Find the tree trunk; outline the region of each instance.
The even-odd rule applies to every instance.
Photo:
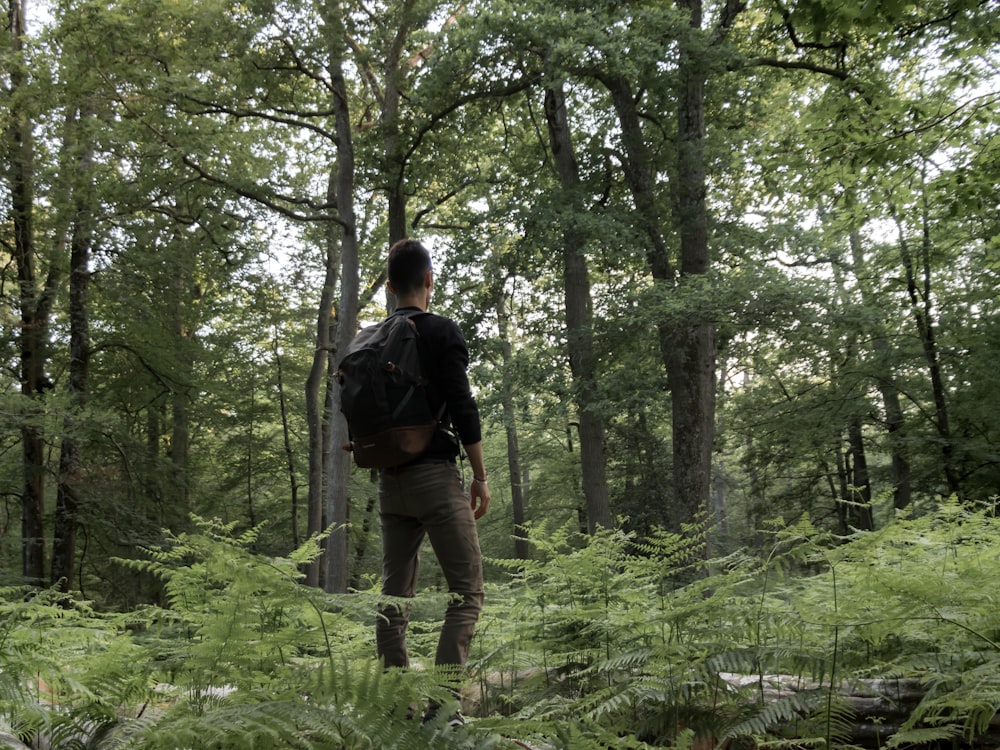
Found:
[[[905,422],[900,399],[900,393],[892,367],[889,344],[884,327],[881,323],[877,323],[872,336],[872,347],[881,371],[876,374],[876,381],[883,401],[891,462],[894,508],[903,509],[911,503],[911,472],[905,444]],[[853,274],[860,291],[862,303],[866,308],[874,309],[875,299],[865,271],[865,263],[860,233],[856,229],[849,234],[849,243],[852,254]]]
[[[190,350],[191,342],[194,337],[194,327],[187,319],[189,313],[189,279],[187,270],[177,267],[174,288],[175,295],[172,313],[174,317],[175,361],[179,375],[171,393],[171,432],[169,452],[172,484],[171,493],[167,507],[167,527],[173,529],[180,528],[187,522],[190,512],[190,483],[188,462],[190,454],[190,420],[191,398],[190,384],[192,380],[193,364]]]
[[[522,479],[523,474],[521,466],[516,411],[514,396],[514,380],[511,374],[512,349],[509,337],[509,320],[502,296],[496,306],[499,339],[501,347],[502,401],[506,437],[508,470],[511,486],[511,498],[516,559],[523,560],[529,559],[530,554],[524,526],[525,520],[525,494]]]
[[[256,395],[256,381],[253,377],[250,382],[250,407],[248,411],[246,430],[246,450],[245,471],[247,514],[248,525],[252,528],[257,527],[256,513],[254,501],[254,442]]]
[[[282,427],[283,443],[288,470],[290,497],[290,521],[292,536],[292,546],[297,549],[301,543],[299,532],[299,525],[298,480],[296,471],[295,458],[291,443],[291,433],[288,416],[288,407],[283,375],[282,359],[278,342],[278,331],[276,326],[273,345],[277,378],[277,383]]]
[[[845,340],[842,363],[835,352],[831,352],[831,379],[838,402],[843,404],[846,411],[845,425],[848,447],[847,456],[837,464],[841,478],[841,501],[842,511],[838,515],[842,521],[841,530],[843,534],[849,533],[850,529],[873,530],[871,502],[872,493],[863,434],[863,416],[868,410],[867,399],[855,373],[860,370],[859,343],[860,334],[852,325],[844,333]],[[835,252],[831,263],[838,296],[837,303],[846,310],[855,302],[845,280],[843,269],[845,264],[839,254]],[[838,457],[841,450],[838,444]]]
[[[643,137],[635,96],[628,81],[622,77],[606,80],[621,127],[625,156],[622,167],[641,222],[648,237],[647,261],[654,282],[675,288],[686,277],[708,271],[707,217],[703,146],[704,74],[697,65],[699,52],[691,50],[690,40],[681,43],[680,84],[678,108],[677,170],[674,217],[681,239],[680,280],[669,258],[659,216],[652,173],[652,159]],[[658,340],[671,394],[674,501],[669,526],[676,531],[708,508],[711,485],[711,460],[714,429],[715,334],[711,323],[666,321],[658,325]],[[700,2],[682,4],[691,9],[692,35],[700,26]]]
[[[64,420],[65,433],[61,445],[53,540],[51,582],[65,592],[70,589],[75,573],[76,541],[79,508],[78,497],[83,451],[79,420],[87,402],[90,354],[89,304],[90,259],[93,241],[93,201],[91,187],[91,177],[93,169],[93,148],[88,146],[81,156],[74,172],[78,180],[73,197],[74,213],[70,243],[70,288],[69,292],[70,342],[69,390],[71,415]],[[92,116],[83,112],[84,123]],[[71,135],[68,140],[71,144],[76,139]]]
[[[389,246],[406,237],[406,214],[407,198],[403,187],[405,178],[406,156],[400,152],[399,122],[403,75],[401,64],[403,50],[410,31],[407,15],[408,5],[402,11],[399,24],[387,55],[385,67],[385,87],[380,117],[384,135],[383,144],[385,162],[387,166],[387,187],[386,191]],[[394,300],[389,300],[389,308],[395,308]]]
[[[895,509],[900,510],[909,506],[912,500],[911,471],[906,447],[905,420],[900,398],[900,392],[894,377],[891,373],[879,379],[879,388],[883,399],[891,458],[891,467],[893,482],[893,504]],[[874,342],[877,352],[883,355],[881,358],[888,368],[887,359],[884,355],[889,348],[883,338]]]
[[[307,520],[307,537],[312,538],[321,533],[324,527],[324,415],[325,400],[321,400],[321,389],[325,382],[331,344],[331,320],[333,312],[333,294],[337,285],[340,260],[338,243],[326,241],[325,277],[318,307],[316,331],[316,346],[310,371],[305,384],[306,412],[309,438]],[[318,587],[320,582],[320,569],[322,562],[321,558],[314,561],[307,566],[305,578],[306,585]],[[329,176],[328,199],[334,196],[335,166]]]
[[[672,426],[676,502],[675,523],[679,526],[692,520],[707,507],[711,488],[711,462],[714,437],[715,400],[715,366],[716,346],[714,326],[709,322],[696,320],[687,324],[679,324],[667,369],[673,403]],[[677,167],[675,218],[680,237],[680,271],[682,279],[705,274],[709,270],[708,223],[704,153],[705,61],[699,37],[702,21],[702,0],[681,0],[680,7],[689,10],[691,31],[679,41],[679,77]]]
[[[190,510],[190,493],[188,471],[188,461],[190,450],[190,410],[189,395],[186,388],[182,388],[172,394],[171,405],[171,428],[170,457],[172,477],[172,495],[170,499],[170,512],[168,516],[168,526],[173,529],[177,523],[184,524]]]
[[[851,524],[855,529],[871,531],[874,527],[871,504],[872,495],[865,448],[863,440],[862,426],[860,417],[853,417],[848,426],[848,441],[852,463],[849,474],[849,494],[846,499],[849,509],[849,516]]]
[[[372,525],[377,516],[377,499],[375,495],[370,495],[365,507],[360,532],[356,537],[354,552],[356,561],[363,561],[368,551],[368,544],[371,534]],[[357,590],[361,585],[361,576],[357,564],[351,571],[350,588]]]
[[[913,257],[901,218],[892,210],[898,231],[898,248],[905,272],[910,306],[929,371],[935,410],[934,424],[940,441],[947,492],[956,495],[961,487],[955,465],[954,446],[950,428],[949,411],[937,344],[931,290],[931,278],[929,262],[930,240],[927,216],[923,216],[922,267],[922,284],[918,285]]]
[[[19,338],[21,391],[27,400],[40,400],[48,383],[45,373],[45,344],[48,328],[48,296],[39,290],[36,273],[36,252],[33,221],[33,183],[34,157],[31,119],[29,113],[13,110],[9,115],[5,136],[7,143],[4,151],[10,160],[7,171],[10,203],[9,217],[13,230],[13,254],[19,285],[18,302],[20,309]],[[23,485],[22,490],[22,573],[27,583],[41,586],[44,582],[44,535],[45,453],[41,428],[29,411],[21,427]],[[10,0],[8,10],[11,51],[9,81],[11,101],[27,101],[24,91],[28,83],[23,61],[23,39],[25,34],[23,2]]]
[[[130,501],[140,495],[144,495],[150,498],[156,508],[160,509],[160,515],[156,520],[161,528],[166,525],[162,510],[166,503],[165,493],[161,479],[160,455],[164,423],[163,412],[164,406],[162,397],[158,397],[145,408],[145,444],[146,450],[140,468],[134,481],[130,481]],[[123,472],[131,477],[132,473],[128,469],[128,458],[123,455]]]
[[[343,75],[343,64],[346,58],[345,33],[341,15],[343,11],[338,2],[331,2],[326,10],[326,21],[333,32],[328,38],[331,61],[337,152],[336,202],[339,220],[339,238],[330,233],[328,244],[341,243],[341,289],[339,310],[335,321],[333,354],[330,359],[330,373],[336,368],[336,353],[344,351],[355,334],[360,306],[360,258],[353,205],[355,166],[346,80]],[[340,414],[339,390],[335,388],[327,417],[331,432],[331,447],[327,459],[327,521],[333,528],[326,544],[326,581],[324,587],[330,593],[345,593],[351,581],[348,532],[350,516],[349,480],[352,466],[350,454],[339,448],[350,441],[346,422]],[[384,135],[383,146],[386,164],[389,246],[406,236],[406,198],[404,187],[405,157],[400,154],[398,121],[401,96],[402,71],[400,65],[404,45],[409,33],[408,21],[403,17],[390,47],[385,64],[386,80],[382,98],[381,123]],[[391,313],[396,300],[387,292],[387,308]],[[384,271],[376,280],[376,287],[384,281]]]
[[[718,548],[726,549],[730,531],[727,497],[728,478],[725,453],[721,450],[714,452],[712,476],[712,496],[711,517],[713,524],[714,532],[713,536],[718,540]],[[729,376],[728,369],[725,365],[719,377],[719,397],[725,397],[724,384],[728,382]],[[716,426],[721,432],[725,427],[721,422]],[[707,556],[712,557],[711,553]]]
[[[568,352],[579,414],[580,449],[584,495],[586,500],[588,533],[593,534],[598,527],[610,528],[613,524],[606,477],[605,425],[596,405],[598,401],[596,368],[593,347],[592,316],[589,277],[585,252],[585,239],[577,227],[575,212],[580,210],[580,180],[570,132],[564,96],[560,85],[545,89],[545,109],[551,149],[560,181],[570,212],[562,221],[565,302]]]
[[[330,8],[330,15],[325,19],[330,30],[331,83],[334,97],[335,135],[337,153],[336,201],[338,222],[330,225],[327,241],[332,244],[340,242],[341,268],[340,300],[336,320],[334,353],[330,359],[331,373],[335,367],[337,353],[345,351],[357,328],[359,289],[359,255],[353,204],[354,196],[355,157],[353,147],[347,86],[343,73],[345,32],[340,15],[339,3],[333,2]],[[334,387],[330,413],[331,439],[327,461],[327,521],[333,527],[327,542],[325,591],[332,593],[346,593],[350,579],[349,558],[349,504],[348,481],[351,469],[351,455],[340,448],[350,440],[346,422],[340,413],[340,389]]]

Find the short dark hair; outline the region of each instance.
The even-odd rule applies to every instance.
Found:
[[[387,263],[387,277],[389,282],[397,295],[404,295],[417,290],[422,286],[425,273],[431,269],[431,259],[428,251],[419,241],[407,238],[400,240],[393,244],[389,251]]]

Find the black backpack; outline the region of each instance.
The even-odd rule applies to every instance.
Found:
[[[350,343],[339,364],[337,376],[340,385],[341,409],[347,420],[351,441],[345,448],[353,452],[356,465],[366,468],[387,468],[401,465],[414,459],[425,451],[439,425],[445,409],[444,404],[436,415],[432,412],[426,393],[428,383],[422,371],[418,349],[419,334],[412,318],[423,313],[417,310],[407,310],[395,313],[379,324],[363,328]]]

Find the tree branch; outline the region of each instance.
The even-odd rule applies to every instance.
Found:
[[[782,60],[775,58],[763,57],[747,62],[751,66],[764,66],[785,69],[799,69],[830,76],[842,80],[846,80],[850,77],[845,70],[817,64],[805,61],[794,61]]]
[[[747,3],[743,0],[726,0],[722,13],[712,35],[712,45],[715,46],[721,43],[725,38],[730,30],[738,15],[746,9]]]
[[[414,138],[402,160],[403,163],[408,163],[410,158],[422,142],[423,138],[450,114],[471,103],[482,99],[501,98],[506,98],[529,88],[540,80],[540,76],[532,74],[524,78],[512,81],[495,89],[490,89],[472,92],[459,98],[439,112],[432,114],[425,124],[418,129]]]
[[[443,195],[438,197],[425,208],[417,212],[412,221],[412,227],[416,228],[425,216],[432,211],[446,203],[457,195],[465,188],[475,183],[473,180],[463,180],[455,187]]]
[[[271,196],[239,186],[227,178],[218,176],[205,169],[187,154],[182,156],[182,162],[207,182],[225,187],[240,196],[264,206],[287,218],[297,221],[316,222],[332,221],[346,228],[345,222],[338,216],[330,214],[328,210],[337,208],[332,203],[318,203],[308,198],[296,198],[289,196]],[[301,206],[310,209],[312,213],[299,212],[288,206]]]
[[[966,8],[960,5],[949,12],[937,17],[906,27],[899,28],[897,32],[899,38],[903,39],[920,34],[930,28],[945,23],[952,23]],[[980,0],[978,7],[985,8],[992,0]]]
[[[302,118],[313,117],[325,117],[333,115],[333,111],[294,112],[277,108],[268,110],[251,108],[240,108],[228,106],[206,100],[202,100],[190,95],[183,96],[188,102],[198,105],[202,109],[183,109],[187,114],[200,115],[223,114],[239,119],[252,118],[260,119],[284,125],[288,125],[311,131],[330,141],[334,140],[333,134],[329,130]]]

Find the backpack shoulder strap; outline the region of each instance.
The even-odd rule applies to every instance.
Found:
[[[395,315],[405,316],[407,318],[411,320],[416,317],[431,314],[426,311],[415,308],[407,308],[394,311],[390,316],[390,318]],[[447,401],[442,399],[442,403],[436,415],[436,419],[439,423],[442,420],[447,409]]]

